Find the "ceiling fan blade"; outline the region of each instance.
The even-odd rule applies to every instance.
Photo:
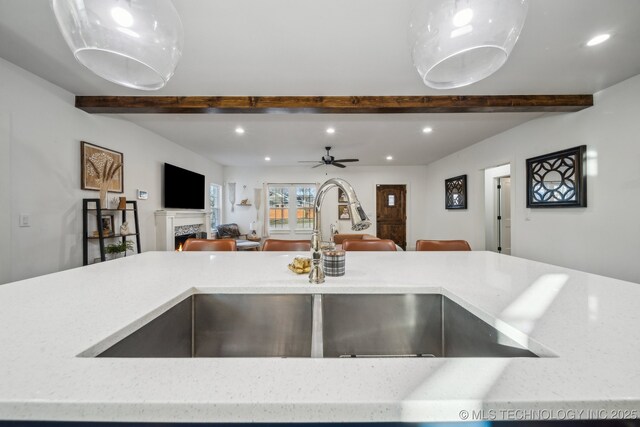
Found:
[[[356,162],[360,160],[358,159],[337,159],[339,160],[334,160],[334,162]]]
[[[312,166],[312,168],[316,168],[320,166],[324,165],[324,163],[320,163],[314,166]]]
[[[346,166],[342,164],[338,163],[335,161],[332,163],[330,163],[334,166],[341,168],[345,168]]]
[[[323,163],[321,162],[316,160],[314,161],[297,161],[300,163]]]

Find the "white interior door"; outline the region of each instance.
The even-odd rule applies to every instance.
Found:
[[[510,209],[511,201],[511,181],[510,177],[499,178],[500,187],[500,214],[501,220],[499,221],[500,233],[500,240],[499,245],[501,248],[501,253],[509,255],[511,254],[511,213]]]

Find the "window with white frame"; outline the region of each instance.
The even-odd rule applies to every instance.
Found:
[[[314,204],[316,193],[316,186],[296,186],[296,225],[295,229],[300,230],[306,230],[313,231],[314,209]]]
[[[269,229],[271,233],[280,233],[311,232],[313,228],[314,209],[313,206],[316,194],[316,184],[310,183],[302,184],[268,184]]]
[[[211,232],[213,233],[220,224],[221,220],[222,196],[221,186],[217,184],[211,184],[210,187],[209,199],[211,212]]]

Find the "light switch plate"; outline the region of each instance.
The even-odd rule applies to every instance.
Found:
[[[22,227],[30,227],[30,214],[20,214],[19,217],[19,226]]]

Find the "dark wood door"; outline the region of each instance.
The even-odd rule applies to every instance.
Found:
[[[406,185],[377,185],[376,196],[376,205],[377,237],[384,239],[391,239],[399,246],[406,250]]]

